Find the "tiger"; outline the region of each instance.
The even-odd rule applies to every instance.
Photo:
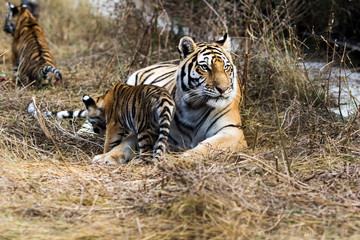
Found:
[[[181,152],[183,157],[198,156],[204,156],[215,151],[236,151],[247,147],[247,143],[243,132],[240,111],[241,91],[238,79],[236,67],[233,63],[231,55],[231,40],[226,33],[217,41],[195,43],[191,37],[185,36],[180,39],[178,46],[180,57],[180,64],[174,64],[164,63],[152,65],[134,72],[124,83],[135,86],[146,85],[165,87],[174,99],[176,108],[175,114],[171,125],[168,140],[170,150]],[[127,157],[126,161],[133,157],[128,149],[136,147],[136,137],[131,133],[117,148],[119,152],[123,151]],[[102,124],[89,116],[89,120],[95,129],[97,124]]]
[[[63,79],[61,74],[55,67],[55,60],[49,51],[45,37],[44,31],[31,13],[24,5],[16,6],[6,2],[7,12],[5,20],[4,31],[12,35],[13,38],[11,50],[12,54],[12,62],[14,66],[15,75],[20,86],[32,83],[33,80],[39,87],[44,79],[49,80],[48,72],[53,73],[57,82],[62,82]]]
[[[166,150],[167,140],[170,129],[170,124],[174,115],[175,103],[172,97],[165,88],[148,85],[143,85],[133,86],[123,83],[119,83],[113,87],[103,95],[94,99],[86,94],[81,98],[85,105],[87,112],[87,116],[94,129],[99,128],[99,131],[106,131],[104,149],[104,154],[98,155],[93,158],[93,163],[102,162],[106,164],[111,164],[124,163],[128,160],[121,149],[121,143],[126,136],[131,132],[135,135],[137,144],[134,149],[139,149],[140,154],[146,153],[152,150],[153,154],[153,161],[158,162]]]
[[[36,0],[22,0],[21,3],[21,5],[26,6],[34,17],[37,19],[39,18],[39,7],[40,9],[39,2]]]
[[[139,70],[131,75],[126,81],[127,84],[134,85],[145,85],[147,84],[165,87],[172,95],[175,101],[176,109],[175,115],[170,130],[169,139],[170,149],[177,151],[183,151],[183,157],[196,156],[204,156],[214,151],[223,151],[227,150],[234,151],[247,147],[247,143],[243,132],[240,114],[241,88],[238,79],[236,67],[233,63],[231,55],[231,40],[226,32],[218,41],[196,43],[190,36],[185,36],[180,39],[178,46],[178,50],[180,54],[180,62],[178,65],[174,64],[156,64]]]

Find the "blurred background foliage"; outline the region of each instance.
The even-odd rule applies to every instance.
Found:
[[[350,51],[359,51],[360,21],[360,1],[342,0],[317,0],[313,1],[299,0],[264,0],[260,1],[252,0],[171,0],[158,0],[154,1],[146,0],[78,0],[74,1],[66,0],[62,1],[38,0],[40,7],[40,16],[39,21],[44,28],[49,41],[57,45],[76,45],[77,51],[87,53],[94,48],[103,47],[109,39],[129,51],[136,51],[146,59],[144,64],[161,60],[174,58],[173,52],[177,52],[176,47],[179,40],[183,35],[190,35],[197,41],[207,41],[220,36],[226,31],[236,40],[235,45],[246,51],[257,42],[260,38],[280,34],[288,39],[292,33],[302,41],[309,39],[318,39],[324,36],[326,40],[331,41],[337,40],[340,44],[347,42]],[[8,38],[1,32],[0,51],[4,53],[8,48],[9,42],[4,43]],[[3,19],[5,12],[5,0],[0,0],[0,15]],[[9,1],[16,5],[21,1]],[[249,45],[244,45],[246,40],[250,40]],[[317,50],[315,46],[313,50]]]
[[[298,67],[301,61],[331,61],[336,64],[343,62],[348,67],[357,67],[359,57],[360,1],[336,0],[318,0],[314,1],[298,0],[185,0],[158,0],[154,1],[148,0],[65,0],[61,1],[39,0],[40,8],[39,22],[43,26],[51,49],[61,66],[65,66],[69,69],[74,68],[74,62],[86,62],[104,69],[109,69],[114,77],[109,84],[125,79],[130,73],[142,67],[161,61],[178,60],[177,43],[184,34],[193,37],[195,41],[211,41],[220,37],[227,31],[233,40],[233,49],[235,62],[242,80],[246,77],[252,80],[248,83],[250,99],[261,99],[272,96],[273,89],[279,92],[279,96],[290,99],[295,96],[305,102],[313,102],[318,97],[308,85],[304,74]],[[0,47],[1,61],[6,69],[9,63],[11,38],[3,32],[0,32]],[[1,7],[0,16],[4,17],[6,7]],[[0,0],[0,5],[5,6],[5,0]],[[247,73],[243,76],[245,61]],[[21,1],[10,1],[16,5]],[[342,57],[345,49],[347,53]]]

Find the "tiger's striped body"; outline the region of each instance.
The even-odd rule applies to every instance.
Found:
[[[15,74],[18,80],[22,85],[31,83],[33,80],[37,85],[41,85],[43,79],[47,79],[49,71],[55,75],[56,80],[61,81],[62,77],[59,71],[55,67],[55,60],[49,51],[43,30],[39,24],[27,8],[19,6],[16,7],[8,3],[7,4],[8,12],[5,21],[4,31],[5,31],[13,35],[12,49],[12,63],[14,64]],[[16,23],[14,23],[13,18],[16,18]]]
[[[153,158],[158,161],[166,149],[170,126],[173,116],[175,104],[171,96],[166,89],[160,87],[147,85],[131,86],[124,83],[119,83],[102,96],[93,99],[86,95],[83,96],[83,101],[88,112],[88,117],[95,128],[100,132],[106,130],[106,136],[103,155],[99,155],[94,158],[93,162],[116,163],[125,161],[125,157],[118,154],[118,147],[124,139],[130,133],[135,134],[140,153],[153,152]]]

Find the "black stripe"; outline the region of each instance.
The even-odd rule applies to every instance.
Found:
[[[240,129],[244,128],[240,125],[228,124],[230,125],[227,125],[219,129],[214,135],[218,134],[219,132],[225,128],[232,127]]]
[[[179,77],[178,77],[177,81],[181,81],[181,90],[185,92],[188,92],[190,90],[185,84],[183,80],[184,78],[182,75],[180,80]]]
[[[123,140],[117,140],[115,141],[110,143],[111,148],[112,148],[119,145],[122,141]]]
[[[174,102],[173,101],[170,97],[169,95],[169,98],[167,97],[162,96],[164,97],[161,99],[161,101],[160,105],[163,105],[165,101],[166,102],[168,103],[172,106],[174,106]],[[170,112],[170,109],[169,110]]]
[[[161,124],[160,127],[163,128],[170,129],[170,125],[168,124]],[[169,134],[169,131],[162,130],[161,129],[160,134],[164,134],[163,133],[165,134],[163,135]],[[166,131],[166,134],[165,133]]]
[[[198,132],[203,125],[203,124],[208,118],[208,117],[212,111],[212,110],[213,109],[209,110],[204,114],[202,116],[204,117],[202,117],[200,122],[198,123],[196,128],[195,133],[194,135],[196,136]]]
[[[135,85],[134,83],[135,86],[138,85],[138,78],[139,80],[138,76],[139,74],[138,72],[135,76]]]
[[[165,108],[164,106],[160,114],[160,117],[163,117],[164,114],[169,113],[171,116],[171,112],[169,108],[170,107],[165,106]]]
[[[143,79],[143,77],[146,73],[150,72],[159,68],[160,68],[164,67],[161,65],[155,65],[154,67],[150,68],[143,72],[142,72],[140,77],[138,78]],[[145,80],[140,83],[142,84]],[[146,77],[146,80],[148,77],[150,76]]]
[[[159,134],[160,135],[169,136],[169,132],[164,130],[161,130]]]
[[[231,111],[231,108],[230,108],[218,116],[216,115],[215,114],[214,119],[216,116],[216,120],[215,118],[207,129],[206,132],[208,133],[212,127],[219,119],[230,111]],[[221,113],[220,111],[219,113]]]
[[[152,83],[152,84],[160,82],[163,80],[167,78],[169,78],[169,76],[174,75],[176,71],[177,70],[169,72],[168,72],[157,77]]]
[[[23,28],[28,27],[29,28],[33,28],[39,26],[39,24],[37,23],[33,23],[26,25],[22,26]]]
[[[139,139],[137,139],[139,143],[146,139],[150,139],[152,138],[148,135],[144,135],[141,137],[140,138],[138,134],[137,138]]]
[[[165,145],[167,138],[168,137],[160,137],[159,139],[158,137],[158,142],[164,143]]]
[[[154,75],[154,72],[151,72],[150,74],[145,77],[143,77],[145,74],[145,73],[142,74],[142,79],[143,79],[142,83],[143,85],[145,81],[153,75]]]

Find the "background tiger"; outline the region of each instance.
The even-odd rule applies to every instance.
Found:
[[[5,20],[4,31],[13,35],[13,39],[11,51],[12,51],[12,62],[14,66],[15,74],[20,84],[28,84],[33,81],[38,85],[42,84],[42,80],[48,78],[48,73],[51,72],[54,74],[57,81],[61,81],[62,77],[59,71],[55,67],[55,60],[50,53],[46,42],[45,35],[41,27],[34,17],[26,7],[20,6],[15,6],[9,3],[6,3],[7,9],[7,14]]]
[[[152,85],[165,87],[171,94],[176,102],[176,110],[174,118],[171,124],[169,138],[170,149],[176,151],[185,149],[184,156],[199,154],[203,155],[215,150],[237,150],[248,146],[241,126],[241,119],[239,111],[239,105],[241,94],[237,79],[237,71],[230,54],[231,45],[230,38],[225,34],[220,40],[210,43],[195,43],[192,38],[186,36],[181,39],[178,46],[180,54],[180,64],[156,64],[139,70],[131,75],[125,82],[130,85]],[[118,146],[118,151],[128,152],[127,148],[135,148],[137,139],[130,135],[123,144]],[[89,120],[95,129],[99,123],[95,118],[88,116]],[[131,158],[130,153],[125,156]]]
[[[40,8],[38,0],[21,0],[21,5],[26,6],[26,8],[28,8],[32,15],[37,19],[39,18],[39,10]]]
[[[141,154],[152,151],[154,160],[159,160],[166,149],[168,135],[175,107],[174,101],[165,88],[148,85],[131,86],[124,83],[119,83],[112,88],[103,95],[94,99],[85,94],[82,99],[88,112],[88,117],[95,129],[100,128],[98,132],[106,130],[106,137],[104,147],[104,154],[98,155],[93,159],[93,163],[100,162],[107,164],[116,163],[125,163],[131,156],[125,156],[121,143],[125,137],[131,134],[130,138],[136,137],[137,146]],[[130,147],[127,152],[131,152]]]

